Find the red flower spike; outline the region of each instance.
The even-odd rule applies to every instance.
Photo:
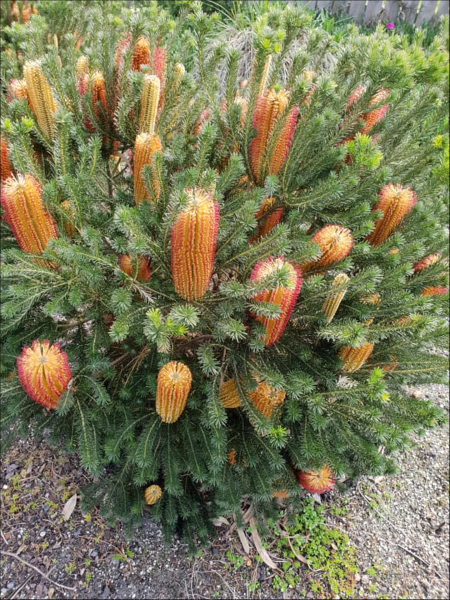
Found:
[[[417,201],[417,197],[414,191],[410,188],[405,188],[400,184],[394,184],[390,183],[382,188],[379,195],[379,200],[371,212],[379,210],[383,212],[382,217],[375,222],[374,230],[365,238],[372,246],[376,247],[382,244],[413,208]]]
[[[254,298],[254,302],[270,302],[276,304],[280,307],[281,311],[280,315],[276,318],[271,319],[267,317],[252,315],[255,319],[263,324],[266,330],[264,341],[265,346],[268,347],[279,341],[290,318],[302,286],[303,281],[301,271],[290,263],[285,261],[283,257],[277,258],[270,258],[257,264],[254,268],[251,275],[251,281],[257,281],[263,278],[287,264],[290,272],[290,283],[289,287],[283,287],[279,286],[273,290],[267,290],[257,294]]]
[[[40,341],[34,340],[31,347],[24,346],[22,353],[17,359],[18,377],[23,388],[31,399],[49,409],[55,409],[60,397],[67,388],[72,377],[66,353],[61,350],[59,344],[50,345],[49,340]]]
[[[297,479],[300,485],[309,492],[312,493],[321,494],[332,489],[335,484],[335,477],[331,470],[328,466],[325,465],[317,471],[312,470],[310,471],[305,471],[297,470],[296,473]]]
[[[212,196],[208,191],[198,188],[192,189],[188,187],[185,191],[188,197],[186,208],[179,215],[172,229],[171,240],[171,268],[173,281],[177,294],[185,300],[196,300],[202,297],[207,290],[213,270],[219,221],[219,210],[218,203],[213,201]]]
[[[433,265],[438,263],[441,258],[441,253],[433,253],[424,258],[417,262],[413,266],[413,270],[418,273]]]
[[[429,286],[425,288],[424,289],[421,293],[422,296],[429,296],[444,295],[449,293],[449,289],[448,287],[440,286]]]

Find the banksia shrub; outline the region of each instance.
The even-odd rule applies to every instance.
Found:
[[[342,347],[339,351],[338,356],[343,362],[342,370],[353,373],[361,368],[366,362],[369,357],[372,353],[374,348],[374,343],[367,342],[361,346],[355,348],[349,347]]]
[[[155,504],[161,497],[162,495],[162,491],[159,485],[151,485],[145,489],[144,496],[146,504],[151,505]]]
[[[379,196],[379,200],[373,208],[373,212],[381,210],[383,214],[375,223],[373,230],[366,239],[373,246],[378,246],[385,242],[389,236],[403,220],[407,214],[411,212],[417,201],[416,193],[410,187],[406,188],[399,184],[388,184],[381,189]]]
[[[335,484],[333,474],[328,466],[325,465],[318,470],[305,471],[299,470],[296,471],[297,480],[302,487],[311,493],[321,494],[332,489]]]
[[[52,140],[54,136],[55,120],[55,114],[57,107],[53,94],[52,89],[43,71],[39,61],[26,61],[24,68],[24,78],[26,82],[28,96],[30,101],[30,105],[36,117],[38,123],[45,137]]]
[[[77,26],[73,36],[60,35],[57,22],[32,18],[20,40],[20,56],[8,46],[2,54],[2,136],[13,175],[2,181],[1,300],[1,439],[6,443],[30,429],[40,437],[44,429],[67,450],[78,455],[91,481],[80,490],[84,512],[98,508],[107,522],[121,521],[130,529],[138,525],[144,513],[147,489],[157,484],[164,491],[148,512],[160,519],[167,542],[175,530],[190,543],[208,538],[213,520],[233,513],[239,521],[244,502],[253,506],[255,520],[273,518],[281,496],[288,511],[301,511],[302,493],[295,471],[309,472],[309,488],[321,493],[333,480],[321,463],[356,481],[360,475],[390,475],[397,452],[409,446],[410,433],[440,424],[444,416],[435,405],[409,397],[404,386],[444,382],[448,369],[448,357],[428,349],[445,347],[447,326],[447,274],[448,110],[448,34],[442,26],[430,46],[393,31],[367,36],[356,29],[336,41],[298,3],[266,3],[259,21],[235,32],[231,19],[226,28],[193,1],[174,24],[156,1],[133,11],[123,3],[71,3],[69,21]],[[20,383],[15,360],[37,338],[60,343],[69,356],[72,382],[51,369],[61,361],[49,347],[47,363],[37,349],[24,370],[31,395]],[[39,399],[56,408],[51,415],[32,399],[37,373],[44,373]],[[349,97],[362,84],[364,88],[346,109]]]
[[[1,203],[4,210],[6,219],[20,247],[24,252],[38,254],[42,254],[51,239],[58,237],[55,221],[48,213],[43,204],[40,184],[29,174],[24,175],[20,174],[16,177],[10,177],[2,184]]]
[[[302,286],[302,278],[300,270],[280,257],[276,259],[271,259],[258,263],[255,267],[251,275],[251,280],[256,282],[284,267],[289,270],[289,281],[287,286],[277,286],[273,289],[262,292],[258,294],[253,298],[254,302],[269,302],[274,304],[279,307],[280,313],[278,317],[272,318],[255,315],[253,316],[264,325],[265,329],[264,343],[266,347],[270,347],[280,339],[289,321]]]
[[[119,265],[122,271],[131,277],[143,282],[150,281],[151,275],[151,270],[149,262],[147,258],[141,255],[137,260],[133,260],[133,258],[129,255],[122,255],[119,260]]]
[[[24,390],[31,399],[49,409],[55,409],[62,394],[67,388],[72,376],[66,353],[61,350],[59,344],[50,344],[49,340],[40,341],[35,339],[30,347],[24,346],[22,353],[17,359],[18,378]]]
[[[217,235],[219,223],[219,210],[217,202],[214,202],[210,193],[198,188],[185,190],[187,197],[186,208],[179,214],[172,229],[171,240],[171,269],[175,290],[179,296],[186,300],[196,300],[202,298],[207,291],[213,270]]]
[[[339,273],[335,278],[333,282],[330,295],[326,299],[322,307],[322,311],[324,314],[328,323],[332,321],[347,291],[343,286],[349,281],[349,277],[343,273]],[[339,288],[341,291],[332,294],[333,288]]]
[[[158,374],[157,382],[156,403],[156,410],[164,423],[175,423],[180,417],[185,408],[188,395],[190,391],[192,382],[192,375],[188,367],[181,362],[171,361],[162,367]]]

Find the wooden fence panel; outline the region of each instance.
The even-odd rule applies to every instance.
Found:
[[[349,12],[348,14],[352,16],[355,20],[355,21],[359,22],[363,21],[366,9],[366,0],[351,0],[349,7]]]
[[[423,0],[420,10],[419,14],[417,15],[416,24],[418,27],[424,23],[433,19],[435,14],[437,4],[436,0]]]
[[[316,5],[316,9],[318,10],[325,9],[330,9],[332,5],[332,1],[330,0],[318,0]]]
[[[343,14],[347,12],[348,2],[347,0],[333,0],[331,8],[331,12],[336,13]]]
[[[400,5],[400,0],[387,0],[384,8],[384,12],[383,19],[389,22],[393,22],[397,17],[399,13]]]
[[[441,0],[441,2],[438,8],[438,10],[435,17],[439,18],[444,15],[449,14],[449,7],[450,3],[449,0]]]
[[[417,16],[417,11],[419,4],[420,0],[406,0],[403,4],[403,8],[402,13],[403,11],[404,21],[407,23],[414,24]]]
[[[365,18],[364,20],[366,24],[372,23],[379,20],[381,14],[383,10],[383,0],[373,0],[375,1],[370,0],[366,7]]]

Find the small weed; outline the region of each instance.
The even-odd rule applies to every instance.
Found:
[[[90,566],[92,561],[89,559],[87,559],[84,561],[84,565],[87,567],[89,567]]]
[[[91,581],[92,577],[92,573],[88,571],[86,571],[85,576],[85,580],[88,584]]]
[[[230,551],[226,551],[226,556],[235,570],[237,570],[243,566],[244,562],[244,561],[243,557],[239,555],[235,555],[231,552]]]
[[[274,589],[283,593],[286,592],[289,586],[287,582],[279,576],[277,575],[273,578],[272,585],[273,589]]]
[[[369,567],[366,571],[366,573],[370,576],[375,577],[377,573],[374,567]]]
[[[72,573],[76,568],[76,566],[74,562],[70,562],[64,569],[66,573]]]
[[[258,591],[260,587],[260,582],[258,581],[256,581],[248,584],[248,588],[249,592],[254,592]]]

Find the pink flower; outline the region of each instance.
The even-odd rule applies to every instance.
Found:
[[[386,26],[387,29],[391,30],[395,28],[395,27],[394,23],[387,23]]]

